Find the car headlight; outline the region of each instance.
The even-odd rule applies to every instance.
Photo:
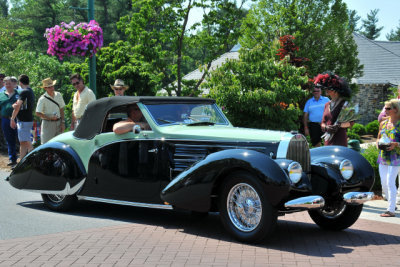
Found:
[[[291,181],[295,184],[301,179],[302,173],[302,169],[301,165],[297,162],[291,162],[288,167],[289,177]]]
[[[349,180],[352,176],[354,172],[354,168],[350,160],[349,160],[346,159],[341,162],[339,167],[340,169],[340,171],[344,179]]]

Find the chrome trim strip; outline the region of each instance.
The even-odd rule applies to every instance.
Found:
[[[286,158],[290,142],[290,141],[293,136],[292,134],[288,134],[284,136],[283,136],[278,146],[276,158]]]
[[[85,177],[83,180],[78,183],[78,184],[71,188],[69,182],[67,182],[64,189],[62,190],[54,191],[56,190],[44,190],[26,189],[22,189],[23,191],[34,192],[32,193],[49,194],[68,195],[72,195],[79,191],[82,187],[86,179]]]
[[[343,198],[346,203],[351,204],[357,205],[362,204],[373,199],[374,193],[372,192],[348,192],[343,195]]]
[[[141,207],[149,208],[162,209],[171,210],[174,208],[170,205],[156,204],[145,203],[133,202],[117,200],[100,198],[94,197],[82,196],[78,196],[79,201],[80,200],[84,200],[112,204],[124,205],[128,206]]]
[[[289,201],[284,204],[285,208],[306,209],[316,209],[324,207],[325,203],[324,197],[316,195],[312,196],[302,197],[295,199]]]

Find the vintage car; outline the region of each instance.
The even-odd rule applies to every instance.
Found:
[[[374,182],[374,172],[369,163],[357,152],[346,147],[330,146],[310,149],[305,137],[299,133],[233,127],[213,99],[182,97],[125,97],[102,98],[89,104],[77,129],[60,135],[29,153],[14,169],[9,177],[9,183],[16,188],[40,193],[46,206],[53,210],[69,210],[79,199],[83,200],[162,209],[187,210],[200,215],[210,212],[219,212],[223,225],[236,239],[246,242],[258,242],[273,232],[279,215],[307,210],[313,221],[321,227],[330,230],[341,230],[349,227],[359,218],[364,202],[373,198],[373,193],[369,192]],[[112,125],[127,118],[127,110],[132,106],[141,108],[142,118],[128,133],[115,134]]]

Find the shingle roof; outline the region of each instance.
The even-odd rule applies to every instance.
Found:
[[[353,36],[357,46],[359,62],[364,65],[363,76],[355,79],[352,82],[359,84],[385,84],[389,83],[395,85],[400,84],[400,42],[392,41],[381,41],[371,40],[361,35],[354,33]]]

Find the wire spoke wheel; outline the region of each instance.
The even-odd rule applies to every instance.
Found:
[[[232,187],[228,195],[227,202],[227,208],[229,216],[232,222],[235,227],[242,231],[247,232],[254,230],[259,224],[261,220],[262,214],[262,205],[261,200],[255,189],[248,184],[241,183]]]

